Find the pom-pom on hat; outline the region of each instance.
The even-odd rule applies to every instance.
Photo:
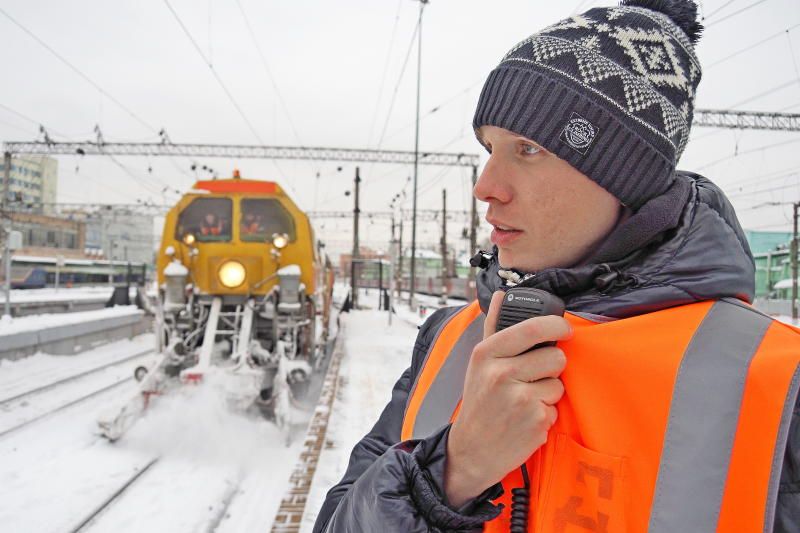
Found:
[[[693,49],[703,29],[697,18],[697,7],[692,0],[623,0],[619,6],[596,8],[561,21],[534,34],[511,49],[488,77],[480,97],[473,122],[475,130],[484,125],[498,126],[532,139],[569,163],[635,210],[648,200],[666,191],[673,182],[675,167],[688,141],[692,119],[695,93],[701,77],[701,67]]]

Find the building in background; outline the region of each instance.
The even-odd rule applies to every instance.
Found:
[[[784,248],[789,246],[791,242],[792,236],[792,232],[765,231],[745,230],[745,234],[752,253],[755,255]]]
[[[129,261],[150,264],[154,263],[155,243],[153,232],[153,216],[140,213],[130,209],[122,209],[108,206],[91,213],[84,213],[83,218],[86,224],[86,250],[88,254],[98,256],[117,261]]]
[[[7,186],[7,198],[10,204],[26,204],[31,206],[33,212],[48,214],[53,213],[57,195],[58,160],[47,156],[20,156],[12,158],[9,179]],[[0,160],[0,186],[6,191],[4,162]]]
[[[15,255],[48,257],[85,258],[85,248],[86,226],[83,221],[64,217],[56,217],[33,213],[24,213],[18,212],[9,214],[11,228],[22,233],[23,241],[23,248],[17,251]]]

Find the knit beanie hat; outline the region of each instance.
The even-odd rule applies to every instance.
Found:
[[[634,210],[668,189],[675,179],[675,167],[687,143],[693,116],[694,95],[701,76],[701,68],[693,48],[703,28],[697,19],[697,7],[692,0],[623,0],[619,6],[595,8],[557,23],[534,34],[511,49],[490,74],[483,88],[473,122],[474,130],[484,125],[498,126],[533,140],[569,163]]]

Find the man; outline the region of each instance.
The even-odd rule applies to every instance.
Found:
[[[205,214],[201,222],[200,234],[204,236],[220,236],[223,231],[223,221],[214,213],[209,212]]]
[[[265,232],[261,215],[253,212],[247,212],[242,218],[240,225],[240,235],[251,237],[260,234],[265,234]]]
[[[731,206],[718,187],[699,175],[674,170],[688,137],[700,67],[693,48],[702,28],[696,20],[696,6],[688,0],[627,0],[616,8],[597,8],[546,28],[513,48],[489,76],[478,103],[473,125],[479,140],[491,154],[473,193],[487,204],[495,251],[479,256],[478,304],[440,310],[421,327],[410,368],[402,375],[376,425],[354,448],[345,478],[329,492],[314,531],[390,531],[673,532],[800,532],[800,426],[796,401],[800,378],[800,333],[751,309],[755,272],[751,252]],[[518,285],[543,289],[565,300],[568,315],[533,318],[494,333],[503,290]],[[546,341],[558,341],[558,347],[530,348]]]

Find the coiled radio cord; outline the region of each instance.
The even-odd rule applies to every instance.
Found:
[[[512,489],[511,491],[512,495],[510,529],[510,533],[527,533],[528,520],[530,503],[530,482],[526,465],[524,463],[520,468],[523,479],[524,486]]]

